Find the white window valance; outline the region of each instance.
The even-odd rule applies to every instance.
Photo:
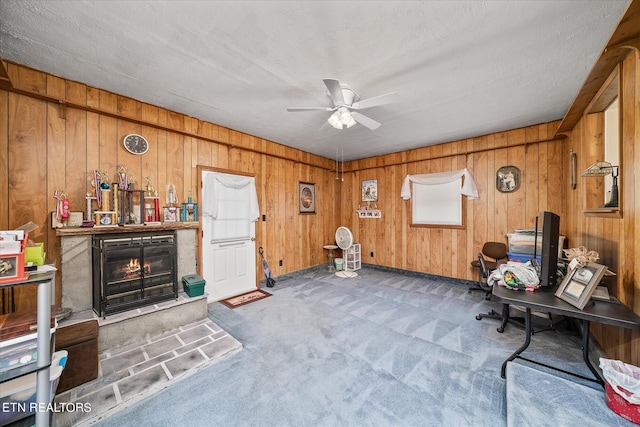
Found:
[[[474,180],[470,172],[465,168],[461,170],[429,174],[413,175],[407,175],[404,181],[401,191],[401,195],[402,199],[407,200],[411,198],[411,182],[423,185],[436,185],[449,183],[458,180],[464,176],[464,180],[460,192],[461,194],[466,196],[470,199],[474,199],[478,198],[478,191]]]

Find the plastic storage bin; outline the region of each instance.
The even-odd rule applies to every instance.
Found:
[[[204,294],[205,280],[201,277],[196,274],[184,276],[182,278],[183,288],[186,293],[191,297],[201,296]]]
[[[336,257],[335,262],[336,271],[340,271],[343,270],[343,258],[337,258]]]
[[[0,408],[4,408],[0,413],[0,425],[5,425],[24,418],[35,413],[36,391],[36,378],[37,374],[35,372],[28,375],[22,376],[2,384],[0,388]],[[60,377],[66,364],[68,354],[67,351],[57,351],[52,356],[52,361],[50,369],[50,398],[52,402],[55,394]],[[8,412],[3,410],[8,408]]]
[[[533,259],[533,254],[522,254],[507,252],[507,256],[509,261],[516,262],[520,262],[524,263]],[[540,255],[536,255],[536,259],[540,264],[541,262],[541,257]]]
[[[24,260],[26,264],[30,262],[37,266],[42,266],[45,260],[44,243],[35,243],[35,246],[29,246],[25,247],[25,256]]]
[[[542,233],[538,231],[538,237],[536,242],[535,232],[527,232],[523,233],[511,233],[507,234],[508,240],[508,253],[520,254],[533,255],[534,251],[534,245],[537,246],[536,255],[540,255],[542,250]],[[563,248],[564,246],[565,236],[559,236],[558,249],[558,257],[564,257]]]
[[[23,335],[10,339],[0,341],[0,378],[3,378],[11,374],[10,371],[16,369],[26,369],[30,365],[35,365],[38,357],[37,344],[37,333]],[[56,329],[56,327],[50,328],[51,350],[53,349],[53,335]],[[4,387],[3,383],[0,388]]]
[[[520,254],[534,254],[534,245],[536,245],[536,239],[535,232],[531,233],[511,233],[507,234],[508,242],[508,252]],[[542,245],[542,233],[538,233],[537,244],[537,254],[541,253]]]

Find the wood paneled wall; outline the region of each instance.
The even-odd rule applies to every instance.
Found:
[[[163,200],[167,183],[175,184],[180,201],[186,200],[190,192],[195,198],[199,183],[195,166],[202,165],[249,173],[256,176],[260,209],[267,218],[256,226],[257,246],[262,246],[274,276],[326,262],[327,255],[322,246],[333,241],[337,220],[337,189],[333,161],[180,114],[12,63],[4,63],[14,91],[0,90],[0,229],[12,229],[32,220],[40,227],[29,236],[35,242],[44,242],[48,258],[60,261],[60,241],[50,226],[50,213],[55,209],[54,190],[67,190],[73,211],[86,211],[85,194],[92,191],[89,174],[95,169],[115,175],[118,165],[124,164],[140,185],[148,175]],[[299,215],[297,201],[298,181],[315,182],[317,214]],[[141,133],[151,142],[149,152],[142,156],[131,155],[123,147],[121,141],[128,133]],[[16,290],[17,310],[35,307],[35,287]],[[262,265],[259,257],[256,265],[258,278],[262,278]],[[63,283],[56,282],[58,305]]]
[[[341,224],[351,228],[355,237],[362,245],[363,262],[450,277],[474,280],[478,273],[471,268],[470,263],[487,240],[507,243],[507,234],[518,228],[534,228],[537,213],[547,210],[564,217],[563,199],[567,188],[563,180],[563,139],[551,138],[559,123],[553,122],[409,151],[355,161],[345,164],[345,178],[341,185]],[[467,168],[473,176],[479,190],[479,199],[466,201],[466,229],[410,227],[410,201],[401,200],[400,193],[406,174],[422,174],[456,170]],[[360,219],[356,213],[360,198],[361,181],[378,179],[379,195],[378,208],[383,211],[381,219]],[[519,190],[512,193],[501,193],[496,188],[496,173],[499,168],[507,165],[516,166],[521,170],[521,185]]]
[[[620,92],[622,160],[620,166],[620,198],[621,216],[586,216],[582,210],[589,205],[589,188],[583,180],[590,178],[577,178],[577,189],[567,191],[567,216],[572,221],[565,221],[574,246],[582,245],[601,254],[599,262],[606,265],[617,274],[616,278],[607,281],[607,286],[612,294],[616,295],[624,304],[640,314],[640,183],[637,178],[640,171],[640,60],[637,50],[630,50],[621,65],[619,78]],[[599,324],[592,324],[591,329],[598,341],[606,350],[609,357],[618,359],[640,366],[640,334],[626,329],[611,327]],[[593,131],[588,120],[584,116],[575,126],[565,147],[563,158],[567,159],[571,148],[577,153],[578,165],[578,173],[586,169],[593,161],[592,155],[594,142]]]

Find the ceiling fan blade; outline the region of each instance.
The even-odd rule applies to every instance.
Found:
[[[335,79],[323,79],[323,80],[334,102],[334,104],[338,105],[345,104],[345,101],[343,95],[341,86],[339,81]]]
[[[289,112],[296,112],[315,111],[332,111],[335,109],[328,107],[288,107],[287,110]]]
[[[370,129],[370,130],[374,130],[381,126],[381,123],[378,122],[368,117],[356,112],[352,112],[352,115],[355,121]]]
[[[396,92],[386,94],[382,95],[355,102],[352,106],[353,109],[363,109],[372,107],[382,105],[398,102],[400,98],[399,94]]]
[[[324,131],[333,128],[326,120],[323,125],[319,129],[319,131]]]

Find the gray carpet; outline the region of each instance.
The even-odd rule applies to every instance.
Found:
[[[507,367],[507,398],[509,402],[526,402],[526,404],[518,405],[509,404],[507,418],[509,427],[548,427],[569,426],[592,427],[632,427],[636,425],[620,416],[608,408],[602,391],[587,387],[574,381],[570,381],[517,363],[509,363]]]
[[[496,333],[497,321],[489,319],[477,321],[475,315],[500,305],[486,301],[482,292],[468,293],[466,287],[454,281],[400,275],[364,267],[357,278],[340,278],[326,272],[314,271],[286,280],[279,280],[275,288],[267,288],[274,296],[232,310],[218,303],[210,305],[209,315],[212,320],[244,345],[243,351],[99,423],[103,426],[141,425],[166,426],[479,426],[506,426],[505,380],[500,377],[501,364],[523,341],[524,331],[510,325],[504,334]],[[545,361],[563,359],[568,362],[562,367],[588,375],[588,371],[580,359],[578,337],[569,343],[558,331],[534,334],[527,356]]]

